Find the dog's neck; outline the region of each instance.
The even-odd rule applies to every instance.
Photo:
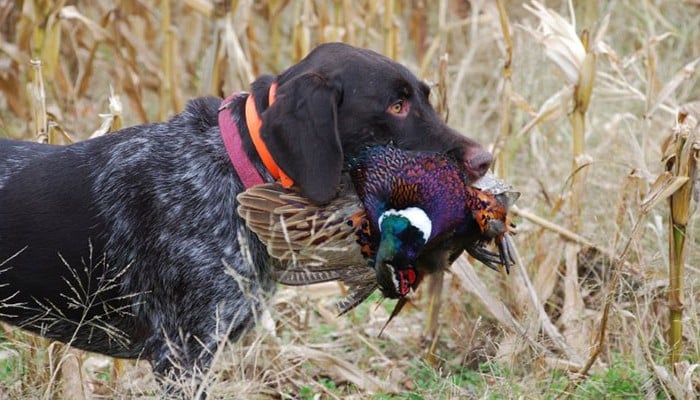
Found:
[[[261,137],[262,120],[255,104],[255,100],[252,92],[246,100],[245,111],[246,122],[250,136],[257,153],[265,166],[270,173],[275,179],[280,181],[285,188],[289,188],[293,186],[293,181],[278,165],[270,153],[265,143]],[[276,93],[277,83],[273,82],[270,86],[268,96],[268,106],[272,105],[276,98]]]
[[[255,104],[255,98],[251,92],[245,100],[245,127],[239,127],[231,112],[233,106],[243,101],[244,93],[234,93],[223,101],[219,109],[219,128],[226,150],[235,170],[246,188],[264,183],[265,180],[246,153],[244,142],[251,141],[248,145],[253,149],[264,167],[272,178],[281,182],[286,189],[293,186],[294,182],[275,162],[261,136],[262,119]],[[276,90],[276,81],[269,86],[268,97],[268,106],[275,102]],[[243,139],[246,129],[248,133],[248,138]]]

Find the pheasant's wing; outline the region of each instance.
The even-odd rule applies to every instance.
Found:
[[[375,273],[361,253],[368,250],[357,243],[359,233],[368,241],[367,227],[362,227],[366,217],[360,201],[352,189],[348,185],[335,200],[320,207],[312,204],[300,195],[289,191],[274,182],[253,187],[240,194],[238,212],[248,226],[266,246],[270,256],[280,261],[272,274],[277,281],[283,284],[297,286],[338,280],[343,282],[348,290],[347,295],[337,303],[339,314],[344,314],[365,300],[377,287]]]
[[[274,270],[272,274],[276,281],[285,285],[294,286],[302,286],[306,285],[339,280],[340,276],[336,268],[325,269],[323,270],[316,268],[315,269],[301,268],[296,269],[294,268],[285,269],[284,268]]]
[[[332,269],[366,264],[357,241],[356,228],[352,221],[362,219],[364,213],[361,204],[352,190],[345,190],[333,201],[320,207],[312,204],[299,194],[286,190],[276,183],[271,183],[253,187],[238,195],[238,213],[266,247],[269,255],[280,261],[286,271],[297,270],[318,272],[306,276],[317,282],[336,279]],[[290,282],[300,280],[289,274]]]

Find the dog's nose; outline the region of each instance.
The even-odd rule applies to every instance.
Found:
[[[491,165],[493,160],[493,157],[491,153],[483,149],[479,148],[480,149],[472,149],[468,154],[466,161],[469,171],[477,178],[481,177],[487,172]]]

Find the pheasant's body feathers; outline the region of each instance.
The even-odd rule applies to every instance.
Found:
[[[404,209],[408,207],[418,207],[424,210],[433,223],[432,235],[429,240],[452,229],[452,225],[464,219],[464,200],[473,194],[464,191],[468,178],[464,170],[444,156],[435,153],[409,152],[392,147],[376,146],[368,149],[350,161],[350,174],[356,190],[366,209],[370,223],[376,224],[380,215],[388,209]]]

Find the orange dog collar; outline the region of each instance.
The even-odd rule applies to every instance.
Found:
[[[293,179],[286,174],[277,164],[274,160],[261,136],[262,121],[256,107],[252,92],[248,97],[246,101],[245,111],[247,124],[251,138],[257,152],[263,163],[273,177],[281,182],[284,188],[288,188],[292,187],[294,183]],[[277,83],[273,82],[269,90],[269,105],[273,104],[276,98],[276,91]]]

